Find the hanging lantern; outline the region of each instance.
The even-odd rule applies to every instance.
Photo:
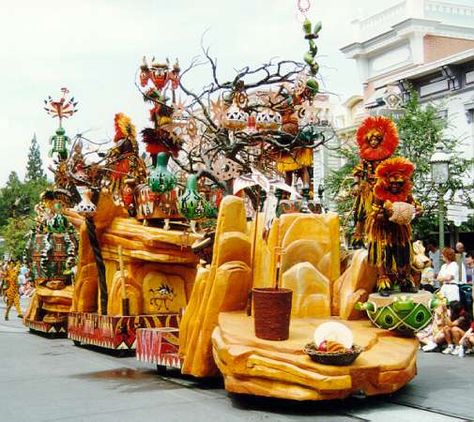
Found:
[[[282,118],[280,114],[270,108],[265,108],[259,112],[256,117],[256,128],[259,130],[278,130],[281,126],[282,122]]]
[[[248,113],[239,108],[236,104],[232,104],[227,110],[223,119],[222,123],[224,127],[230,130],[236,131],[244,129],[247,125],[248,120],[249,116]]]
[[[150,174],[148,183],[151,189],[155,193],[165,193],[171,191],[176,185],[176,178],[168,169],[168,163],[170,156],[164,152],[160,152],[157,157],[157,163],[155,169],[152,170]]]

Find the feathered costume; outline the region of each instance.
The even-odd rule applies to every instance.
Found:
[[[413,279],[410,274],[411,264],[413,259],[411,221],[418,208],[411,194],[412,186],[410,179],[414,170],[414,165],[407,159],[400,157],[395,157],[386,160],[379,164],[375,172],[376,183],[373,189],[373,200],[370,212],[367,216],[366,227],[368,246],[368,262],[379,269],[377,284],[379,290],[390,289],[394,283],[410,290],[414,285]]]
[[[365,232],[365,221],[371,209],[373,200],[373,194],[372,190],[375,183],[375,172],[380,162],[388,158],[393,154],[399,143],[398,134],[395,124],[388,118],[380,116],[366,118],[358,129],[356,136],[361,162],[354,168],[353,173],[356,187],[355,192],[356,198],[354,206],[354,218],[355,228],[354,239],[355,243],[360,243],[363,241]]]
[[[153,128],[146,128],[141,131],[142,139],[145,145],[145,149],[151,155],[153,166],[156,166],[157,154],[161,152],[165,152],[177,156],[182,144],[182,140],[173,135],[173,115],[174,109],[173,105],[166,105],[168,99],[166,95],[167,88],[171,86],[172,96],[172,103],[175,103],[175,91],[179,87],[180,77],[180,68],[177,60],[170,71],[168,61],[165,63],[153,63],[149,67],[144,57],[143,65],[140,68],[140,84],[143,88],[147,87],[151,82],[151,87],[147,91],[143,93],[144,100],[153,104],[153,106],[150,110],[150,120],[153,124]]]
[[[146,166],[142,159],[140,158],[136,138],[136,130],[129,117],[122,113],[117,113],[114,118],[115,130],[114,140],[115,144],[107,153],[107,166],[110,170],[110,183],[108,187],[112,195],[115,203],[121,203],[121,195],[125,179],[135,179],[135,183],[143,183],[146,179]]]

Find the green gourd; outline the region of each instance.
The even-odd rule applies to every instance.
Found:
[[[165,193],[170,191],[174,189],[176,185],[176,178],[168,169],[168,163],[170,156],[164,152],[160,152],[157,156],[157,162],[156,167],[152,170],[150,174],[148,183],[152,191],[156,193]]]
[[[189,220],[196,220],[205,217],[206,211],[206,201],[199,193],[197,187],[197,176],[193,174],[190,174],[187,179],[185,192],[178,198],[177,203],[177,208],[179,213],[184,217]]]

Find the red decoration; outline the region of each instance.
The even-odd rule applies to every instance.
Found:
[[[401,157],[395,157],[386,160],[377,167],[375,175],[377,179],[377,182],[374,188],[374,194],[376,198],[382,201],[401,202],[406,202],[411,193],[412,188],[412,184],[410,180],[415,168],[413,164],[408,159]],[[392,182],[399,182],[403,183],[400,192],[396,194],[390,192],[389,187]]]
[[[388,118],[381,116],[374,117],[367,117],[357,131],[356,137],[362,159],[370,161],[378,161],[383,160],[389,157],[393,154],[399,143],[398,133],[395,124]],[[373,135],[382,137],[379,145],[375,147],[371,146],[368,142]]]

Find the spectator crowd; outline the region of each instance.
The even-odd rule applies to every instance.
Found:
[[[437,296],[439,304],[433,314],[433,320],[429,326],[416,334],[421,344],[421,349],[425,352],[439,351],[443,353],[463,357],[474,352],[473,292],[472,288],[474,269],[474,251],[466,252],[463,243],[458,242],[454,249],[447,247],[440,250],[435,240],[430,240],[425,244],[429,263],[422,271],[420,288],[432,292]]]

